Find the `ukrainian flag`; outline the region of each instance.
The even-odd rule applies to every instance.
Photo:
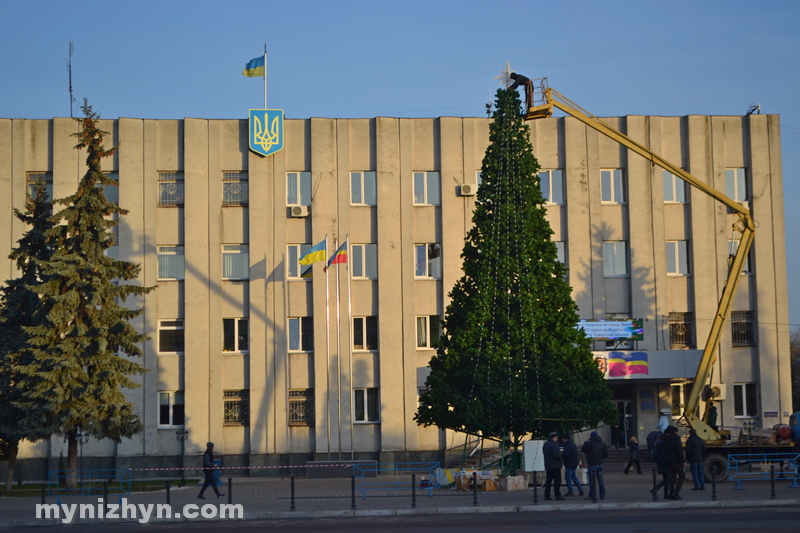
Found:
[[[299,264],[304,265],[309,265],[315,262],[322,261],[326,261],[326,240],[324,240],[310,248],[299,260]]]
[[[301,278],[308,279],[312,279],[313,277],[313,267],[309,266],[306,270],[302,272],[301,277]]]
[[[265,56],[260,56],[248,62],[245,67],[243,71],[243,75],[249,77],[263,77],[265,74]]]

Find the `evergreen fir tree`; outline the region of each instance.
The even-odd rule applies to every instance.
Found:
[[[431,369],[415,420],[420,424],[437,426],[503,442],[508,438],[515,448],[529,434],[538,439],[546,438],[548,432],[577,430],[616,420],[616,412],[610,401],[611,393],[592,356],[590,340],[576,326],[579,320],[577,306],[571,297],[564,264],[559,262],[540,189],[539,170],[529,139],[529,129],[520,114],[520,102],[516,91],[499,89],[490,132],[490,141],[482,165],[482,178],[471,227],[462,254],[464,275],[454,286],[444,320],[444,332],[436,354],[429,363]]]
[[[104,188],[118,184],[101,171],[101,159],[112,155],[116,149],[104,150],[103,145],[104,132],[98,128],[98,116],[84,100],[81,132],[73,134],[80,139],[76,149],[87,149],[87,169],[74,195],[58,201],[64,208],[53,216],[58,225],[47,233],[53,245],[53,256],[42,264],[43,283],[35,288],[41,299],[35,325],[28,328],[33,361],[21,369],[33,400],[20,403],[29,424],[66,437],[68,445],[67,462],[68,475],[67,486],[74,487],[77,462],[77,434],[84,431],[96,439],[109,438],[118,442],[142,430],[142,424],[132,402],[127,401],[123,390],[140,386],[130,377],[146,372],[144,366],[129,358],[142,356],[140,345],[148,337],[137,331],[129,322],[143,311],[122,306],[128,298],[143,295],[153,289],[124,282],[137,279],[141,265],[109,258],[104,252],[116,244],[112,230],[127,211],[108,201],[103,192]]]
[[[0,290],[0,454],[8,462],[5,490],[10,492],[13,482],[13,474],[20,440],[35,441],[47,436],[37,427],[27,426],[22,423],[24,412],[18,407],[18,402],[23,401],[26,390],[19,386],[20,376],[18,367],[29,363],[30,351],[26,350],[28,334],[24,327],[33,325],[35,312],[39,304],[39,295],[32,289],[43,279],[39,264],[50,259],[52,249],[48,246],[46,234],[53,226],[52,217],[52,204],[43,181],[33,183],[32,194],[26,197],[26,209],[24,213],[14,209],[15,216],[30,228],[19,241],[9,257],[15,261],[20,276],[7,282]]]

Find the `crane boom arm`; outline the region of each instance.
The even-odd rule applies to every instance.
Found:
[[[754,238],[755,223],[748,208],[680,168],[629,137],[606,124],[596,117],[551,88],[543,81],[540,93],[544,104],[535,107],[531,101],[527,102],[526,120],[551,116],[553,107],[557,108],[662,168],[672,173],[716,200],[724,204],[738,215],[739,219],[733,227],[742,235],[735,255],[729,265],[729,271],[695,377],[690,395],[686,403],[683,415],[689,425],[706,441],[721,441],[721,436],[718,431],[710,427],[703,418],[695,414],[704,388],[717,357],[717,349],[723,330],[724,323],[730,313],[730,309],[743,268]]]

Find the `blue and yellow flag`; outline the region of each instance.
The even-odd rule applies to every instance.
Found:
[[[301,278],[308,279],[312,279],[313,277],[313,266],[309,266],[306,270],[302,272],[301,277]]]
[[[309,265],[315,262],[322,261],[326,261],[326,240],[324,240],[310,248],[299,260],[299,264],[304,265]]]
[[[265,74],[265,56],[260,56],[248,62],[245,67],[243,71],[243,75],[249,77],[263,77]]]

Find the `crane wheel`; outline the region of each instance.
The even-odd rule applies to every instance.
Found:
[[[723,482],[728,480],[728,462],[726,456],[719,454],[710,454],[706,456],[704,463],[705,482],[710,485],[713,473],[716,482]]]

